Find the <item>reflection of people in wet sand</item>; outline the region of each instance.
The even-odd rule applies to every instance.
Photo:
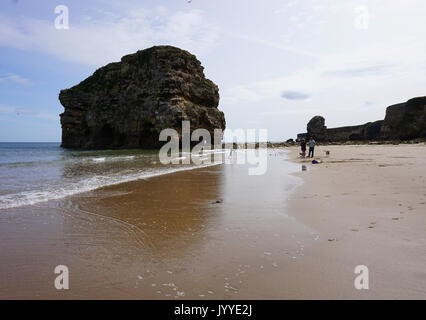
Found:
[[[234,148],[232,147],[230,151],[229,158],[231,158],[232,157],[234,152]]]
[[[301,152],[300,154],[303,159],[306,155],[306,140],[304,139],[302,139],[301,144]]]

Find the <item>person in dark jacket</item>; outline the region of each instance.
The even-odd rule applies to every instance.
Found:
[[[304,139],[302,139],[301,144],[301,151],[300,155],[304,158],[306,155],[306,140]]]

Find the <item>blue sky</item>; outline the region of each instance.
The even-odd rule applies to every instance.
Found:
[[[59,113],[64,111],[58,100],[59,91],[78,83],[106,63],[119,60],[121,56],[155,45],[164,44],[174,45],[194,53],[205,67],[206,76],[219,85],[221,98],[219,108],[225,112],[228,128],[267,128],[269,139],[274,141],[286,139],[304,131],[308,120],[318,114],[325,116],[327,126],[353,125],[384,118],[385,106],[426,94],[426,3],[422,0],[372,0],[366,1],[342,0],[269,0],[261,1],[239,0],[193,0],[155,1],[125,0],[59,1],[3,0],[0,5],[0,141],[60,141]],[[55,7],[59,5],[66,5],[69,9],[70,29],[58,30],[54,28]]]

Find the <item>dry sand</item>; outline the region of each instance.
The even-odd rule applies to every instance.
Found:
[[[293,271],[300,283],[300,290],[292,297],[299,298],[351,298],[426,299],[426,145],[418,145],[382,145],[320,146],[316,148],[317,159],[322,160],[322,164],[311,164],[309,159],[298,159],[298,149],[292,147],[292,159],[306,166],[307,170],[296,174],[303,177],[305,182],[296,192],[290,202],[289,213],[293,215],[300,221],[318,230],[321,236],[320,241],[305,254],[305,259],[298,261],[297,271]],[[369,290],[354,290],[354,269],[356,265],[366,265],[369,269]],[[330,155],[326,158],[324,150],[330,150]]]

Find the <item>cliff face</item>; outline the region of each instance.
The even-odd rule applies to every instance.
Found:
[[[370,122],[362,125],[333,128],[327,130],[327,139],[325,140],[332,141],[336,141],[359,140],[375,140],[380,139],[380,135],[381,127],[383,123],[383,120],[378,120],[380,121]]]
[[[298,134],[298,139],[312,136],[319,141],[336,141],[363,140],[385,140],[426,138],[426,97],[419,97],[411,99],[406,102],[390,106],[386,110],[386,114],[385,119],[360,125],[334,128],[327,129],[324,118],[320,116],[313,117],[307,124],[307,133]]]
[[[409,100],[405,103],[391,106],[387,108],[385,120],[382,129],[382,136],[386,139],[409,139],[426,137],[426,97],[417,97]]]
[[[201,64],[195,56],[186,51],[170,46],[156,46],[123,57],[120,62],[109,64],[99,69],[91,76],[72,88],[60,91],[59,99],[66,110],[61,114],[62,136],[62,146],[66,148],[157,148],[165,143],[158,140],[161,129],[172,128],[181,133],[182,120],[190,120],[191,131],[200,128],[208,129],[212,136],[215,128],[225,129],[224,113],[218,110],[219,97],[218,88],[213,82],[205,78]]]
[[[403,119],[404,111],[405,107],[405,103],[402,103],[393,105],[387,107],[386,111],[385,122],[381,130],[381,134],[383,138],[390,139],[396,138],[399,134],[398,129]]]

